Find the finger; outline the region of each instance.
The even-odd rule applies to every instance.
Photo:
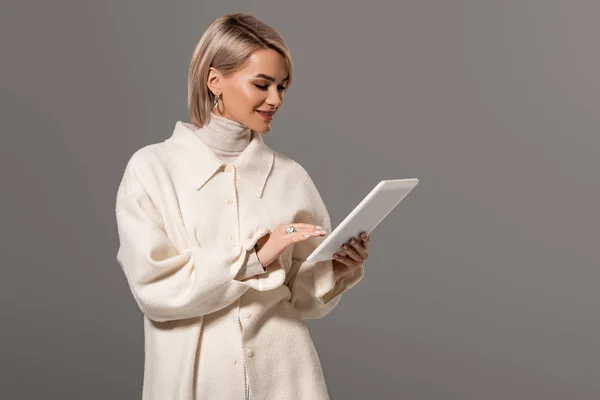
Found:
[[[349,257],[343,255],[338,252],[336,253],[334,253],[334,259],[345,265],[347,271],[351,271],[359,267],[361,263],[355,261]]]
[[[293,224],[295,231],[291,233],[286,232],[287,227],[292,226],[291,224],[287,225],[281,225],[281,234],[288,240],[294,242],[302,241],[307,239],[311,237],[327,235],[326,231],[314,228],[314,225],[306,224]]]
[[[320,237],[325,235],[321,233],[313,231],[301,231],[299,232],[295,232],[291,234],[285,234],[285,237],[293,242],[295,242],[304,241],[314,237]]]
[[[342,259],[344,259],[344,257],[338,255],[338,258],[333,260],[333,264],[334,268],[338,274],[341,272],[341,274],[344,274],[351,268],[343,262],[342,263]]]
[[[359,241],[354,238],[350,238],[350,244],[363,260],[366,260],[368,257],[368,253],[364,248],[361,243],[357,242]]]
[[[342,247],[340,251],[342,251],[354,261],[359,262],[363,261],[362,260],[361,256],[351,247],[349,243],[345,243],[340,247]]]
[[[340,252],[337,252],[333,254],[333,256],[334,260],[338,261],[343,264],[347,266],[349,265],[349,263],[351,260],[347,258],[344,254]]]
[[[325,229],[320,226],[309,224],[299,224],[293,223],[295,224],[290,224],[282,225],[282,229],[284,233],[288,227],[292,226],[295,228],[295,232],[292,233],[316,233],[322,235],[323,233],[321,232],[327,233]]]
[[[288,227],[293,226],[298,230],[324,230],[324,227],[318,225],[303,223],[289,223],[291,224],[287,224],[281,225],[285,228],[284,229]]]
[[[370,244],[370,240],[371,241],[369,236],[366,232],[362,232],[360,236],[363,248],[367,251]]]

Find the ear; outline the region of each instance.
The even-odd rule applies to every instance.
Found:
[[[209,70],[207,81],[207,85],[210,91],[214,94],[220,94],[222,93],[221,82],[220,80],[222,77],[221,73],[213,67],[210,67]]]

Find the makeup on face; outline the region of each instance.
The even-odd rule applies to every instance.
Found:
[[[226,116],[239,122],[260,133],[266,133],[270,128],[270,124],[275,114],[283,102],[283,96],[288,84],[289,76],[284,58],[272,49],[256,51],[249,59],[246,66],[223,81],[224,91],[223,95],[226,106]]]

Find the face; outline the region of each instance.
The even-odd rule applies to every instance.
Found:
[[[214,67],[209,70],[208,87],[213,93],[220,94],[219,105],[211,110],[215,114],[236,121],[260,133],[265,133],[269,131],[274,112],[282,105],[284,90],[287,86],[288,71],[283,57],[271,48],[253,52],[245,66],[228,77],[224,77]]]

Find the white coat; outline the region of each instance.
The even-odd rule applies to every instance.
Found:
[[[247,278],[241,275],[258,239],[280,224],[304,222],[322,226],[327,232],[331,231],[330,217],[319,193],[307,171],[297,162],[268,148],[260,134],[253,131],[250,143],[231,165],[225,165],[194,131],[193,125],[178,120],[172,136],[163,142],[148,145],[135,152],[128,162],[117,193],[116,214],[120,244],[117,259],[125,275],[134,298],[144,315],[145,355],[142,400],[244,399],[248,383],[253,400],[324,400],[329,398],[320,361],[304,320],[323,317],[337,305],[343,292],[357,284],[364,276],[363,265],[354,276],[335,281],[331,261],[305,262],[306,258],[324,238],[314,237],[291,246],[263,273]]]

